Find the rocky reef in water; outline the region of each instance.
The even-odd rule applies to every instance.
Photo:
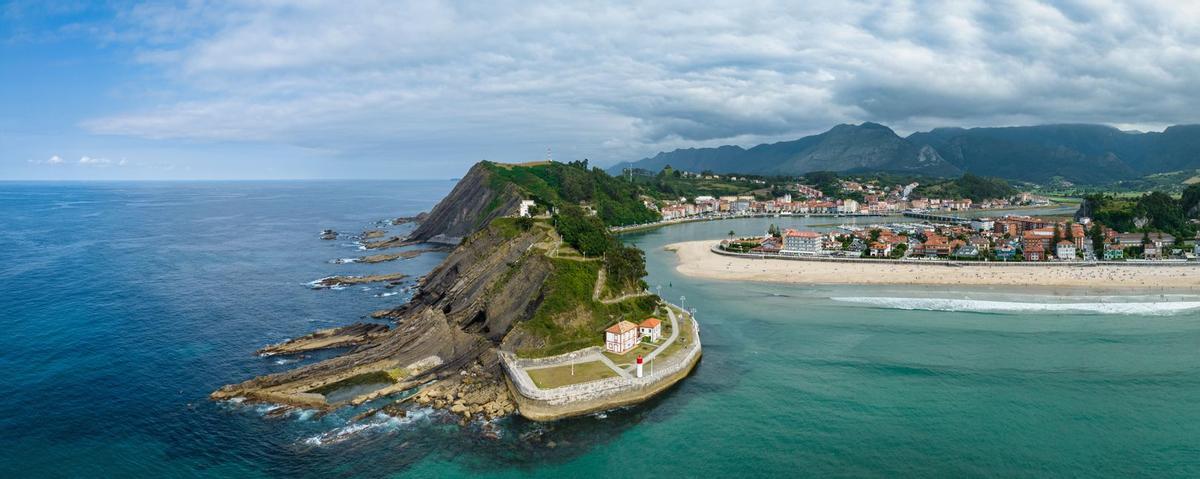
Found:
[[[446,259],[418,282],[418,291],[408,303],[393,310],[376,312],[373,316],[391,320],[395,325],[385,332],[375,328],[355,336],[354,347],[345,354],[284,372],[262,376],[222,387],[210,395],[217,400],[239,397],[303,407],[329,408],[364,402],[423,386],[420,402],[446,407],[465,416],[480,414],[491,418],[511,413],[513,407],[500,375],[495,352],[501,343],[522,344],[521,329],[513,330],[514,323],[530,318],[542,301],[545,284],[553,269],[551,262],[532,245],[547,241],[553,230],[543,225],[523,230],[497,226],[491,220],[514,213],[522,195],[511,183],[493,191],[488,170],[476,164],[445,199],[440,202],[406,241],[449,241],[454,238],[466,238]],[[349,386],[382,380],[386,386],[338,403],[329,403],[324,393],[344,385]],[[321,342],[321,331],[291,345]],[[280,353],[288,349],[288,342],[265,349]]]

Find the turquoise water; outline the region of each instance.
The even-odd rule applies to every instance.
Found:
[[[207,402],[205,395],[221,384],[297,365],[251,356],[256,347],[317,328],[352,322],[375,309],[402,302],[407,293],[373,287],[314,292],[303,283],[331,274],[404,271],[417,276],[440,260],[438,255],[379,265],[331,265],[328,260],[360,255],[350,241],[320,242],[315,235],[324,227],[357,232],[376,220],[424,211],[452,186],[447,182],[275,182],[259,183],[0,184],[0,280],[4,281],[1,397],[0,474],[5,477],[367,477],[795,476],[952,477],[970,476],[1197,477],[1200,469],[1200,312],[1190,307],[1200,296],[1147,292],[802,286],[696,280],[675,274],[673,256],[661,247],[672,242],[762,231],[771,222],[787,225],[805,220],[750,219],[680,225],[625,237],[648,251],[649,284],[662,286],[663,296],[697,309],[706,355],[693,376],[649,404],[544,426],[513,418],[497,422],[498,439],[436,411],[417,409],[405,420],[373,419],[348,426],[353,409],[322,417],[309,411],[274,417],[267,406]],[[1058,312],[1062,303],[1108,304]]]

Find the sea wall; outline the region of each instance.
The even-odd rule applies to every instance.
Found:
[[[546,421],[581,415],[614,408],[643,401],[665,390],[687,376],[701,358],[702,350],[699,338],[699,326],[694,318],[688,317],[691,322],[691,337],[684,350],[665,359],[655,362],[653,372],[645,374],[642,378],[628,378],[618,377],[549,389],[543,389],[536,386],[523,368],[567,364],[573,360],[590,357],[600,352],[600,347],[593,347],[549,358],[521,359],[510,353],[500,352],[500,359],[521,415],[531,420]]]

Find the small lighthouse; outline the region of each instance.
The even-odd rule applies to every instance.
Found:
[[[640,354],[637,358],[637,368],[636,373],[638,378],[644,377],[643,376],[643,358]]]

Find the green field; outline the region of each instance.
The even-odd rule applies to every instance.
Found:
[[[601,361],[591,361],[591,362],[576,364],[573,368],[569,365],[527,370],[530,377],[539,388],[546,389],[593,381],[617,376],[617,373]]]

